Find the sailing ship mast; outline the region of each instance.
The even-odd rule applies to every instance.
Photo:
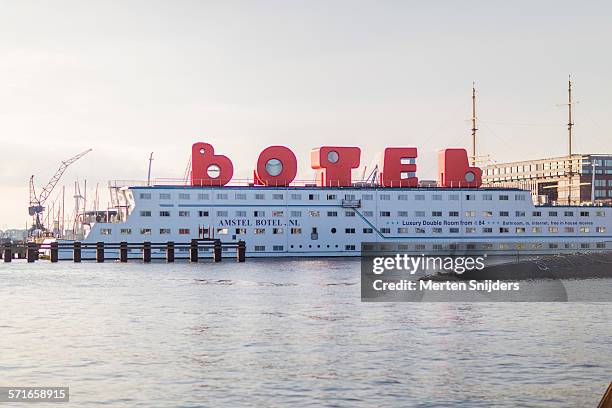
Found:
[[[573,121],[572,112],[572,88],[571,75],[569,75],[568,80],[568,132],[568,158],[569,162],[568,183],[568,205],[571,205],[572,197],[573,170],[573,166],[572,137],[572,129],[574,125]]]
[[[471,165],[476,166],[477,157],[476,148],[476,134],[477,130],[476,115],[476,99],[475,82],[473,82],[472,93],[472,119],[471,117],[472,125],[471,133],[472,137],[472,148]]]
[[[568,127],[569,149],[569,154],[570,160],[572,157],[572,129],[574,125],[572,115],[572,89],[571,74],[568,81]],[[570,167],[570,173],[572,168]]]

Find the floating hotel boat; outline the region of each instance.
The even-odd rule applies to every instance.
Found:
[[[86,226],[82,242],[186,242],[198,238],[214,238],[226,242],[245,241],[247,257],[293,257],[360,256],[362,243],[373,242],[401,243],[404,251],[437,251],[468,243],[500,254],[520,251],[536,254],[597,251],[609,251],[612,246],[612,206],[567,206],[534,204],[529,191],[512,188],[481,188],[481,169],[469,165],[466,149],[447,149],[439,152],[438,182],[423,184],[416,176],[417,148],[398,147],[386,148],[380,162],[367,179],[356,182],[351,179],[351,171],[360,165],[359,147],[324,146],[311,151],[311,167],[316,170],[316,180],[305,183],[296,182],[297,159],[291,150],[283,146],[270,146],[261,153],[252,180],[233,182],[233,164],[228,157],[216,154],[212,145],[197,142],[192,146],[191,175],[190,181],[170,180],[153,180],[146,182],[114,182],[110,184],[113,210],[83,216],[82,221]],[[59,256],[69,258],[73,255],[66,250]],[[140,252],[129,257],[141,257]]]

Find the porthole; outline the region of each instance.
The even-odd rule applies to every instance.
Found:
[[[339,156],[338,152],[334,151],[330,151],[327,155],[327,158],[330,163],[334,163],[338,162],[339,158]]]
[[[269,175],[274,177],[280,175],[283,169],[283,166],[281,161],[277,159],[273,158],[273,159],[268,160],[265,166],[266,171]]]
[[[219,177],[220,173],[220,167],[214,164],[212,165],[211,165],[207,168],[207,172],[208,176],[212,178],[216,178]]]

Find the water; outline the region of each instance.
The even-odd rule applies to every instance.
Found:
[[[151,407],[327,406],[384,407],[595,407],[612,377],[612,309],[609,303],[360,303],[359,260],[319,260],[263,261],[248,260],[244,265],[225,261],[220,264],[96,264],[48,263],[0,265],[0,338],[2,386],[52,385],[69,386],[72,406]],[[567,282],[584,288],[612,288],[610,279]]]

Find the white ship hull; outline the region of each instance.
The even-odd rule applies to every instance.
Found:
[[[534,206],[529,192],[515,189],[404,188],[248,187],[228,187],[153,186],[121,188],[118,192],[119,207],[123,209],[115,222],[93,224],[83,242],[168,242],[186,243],[195,238],[210,237],[226,242],[245,241],[247,257],[296,257],[359,256],[363,242],[401,243],[403,251],[443,250],[458,245],[510,254],[518,251],[536,254],[604,250],[612,248],[612,208],[599,206]],[[152,257],[165,257],[165,252],[153,250]],[[83,258],[94,257],[93,251],[83,250]],[[140,258],[139,250],[133,250],[128,257]],[[72,256],[67,250],[61,250],[60,257]],[[177,258],[188,255],[177,250]],[[112,256],[110,248],[105,254]]]

